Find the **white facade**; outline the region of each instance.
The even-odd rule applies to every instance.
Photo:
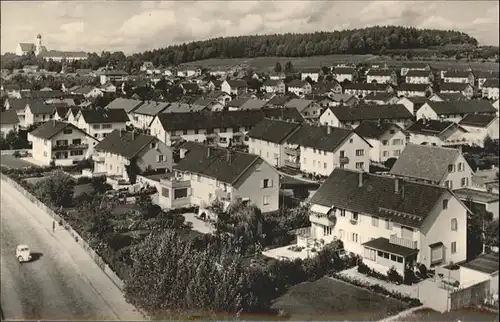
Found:
[[[336,127],[342,127],[346,128],[346,127],[355,129],[363,120],[352,121],[348,121],[344,122],[339,120],[330,109],[326,109],[319,117],[319,123],[322,125],[328,125]],[[411,119],[396,119],[390,120],[388,119],[383,121],[389,122],[397,125],[401,127],[401,128],[405,128],[411,123]]]
[[[431,77],[427,76],[406,76],[405,79],[406,83],[415,84],[431,84],[432,82]]]
[[[499,118],[495,116],[495,118],[488,126],[484,127],[468,125],[461,125],[464,129],[468,131],[465,135],[469,143],[482,147],[483,147],[484,143],[484,139],[488,136],[493,139],[499,139]]]
[[[354,78],[354,74],[336,74],[334,73],[333,75],[336,80],[340,83],[344,82],[346,80],[353,82]]]
[[[250,138],[248,142],[249,150],[250,153],[258,155],[267,162],[271,165],[275,167],[285,167],[285,145],[261,140],[253,138]]]
[[[81,115],[77,115],[77,119],[76,124],[77,127],[83,130],[96,139],[101,140],[115,130],[126,130],[126,122],[106,123],[100,123],[90,124],[86,123],[84,119]]]
[[[28,104],[24,112],[24,122],[23,127],[28,127],[36,123],[49,121],[53,118],[53,114],[51,113],[37,114],[33,114],[30,108],[28,108]]]
[[[308,82],[301,87],[297,87],[293,86],[288,87],[286,91],[291,92],[298,96],[300,96],[307,95],[312,93],[312,87]]]
[[[409,143],[413,144],[420,145],[444,146],[456,144],[458,142],[468,143],[465,137],[466,132],[462,128],[450,127],[450,129],[443,132],[438,135],[430,134],[426,135],[419,133],[410,133],[409,139]]]
[[[498,87],[483,87],[482,90],[482,97],[485,98],[492,100],[498,100],[500,95]]]
[[[366,139],[372,147],[370,150],[370,160],[377,162],[384,162],[391,158],[398,158],[401,153],[406,145],[407,141],[405,133],[400,130],[393,129],[394,133],[388,131],[382,135],[379,139]]]
[[[319,77],[319,73],[317,72],[302,72],[301,75],[301,80],[304,81],[309,77],[312,81],[317,82],[318,82]]]

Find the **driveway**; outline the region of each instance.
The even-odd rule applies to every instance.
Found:
[[[187,222],[191,222],[192,224],[192,229],[201,233],[205,234],[214,233],[215,231],[214,227],[208,222],[206,221],[201,220],[195,217],[196,215],[193,213],[185,213],[183,215],[186,221]]]

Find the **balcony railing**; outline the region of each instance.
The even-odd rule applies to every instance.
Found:
[[[300,154],[300,150],[298,149],[291,148],[289,147],[285,147],[284,152],[287,154],[291,155],[296,156]]]
[[[412,249],[418,249],[417,241],[414,241],[409,239],[397,237],[395,234],[390,236],[390,243]]]
[[[80,144],[74,144],[60,145],[56,145],[52,147],[52,149],[53,151],[68,150],[83,149],[87,149],[88,148],[88,144],[84,144],[82,143]]]
[[[348,164],[349,162],[349,158],[347,157],[339,157],[339,163],[342,164]]]

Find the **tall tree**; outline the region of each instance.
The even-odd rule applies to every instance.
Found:
[[[281,73],[282,71],[282,67],[280,62],[276,62],[275,66],[274,67],[274,72],[277,73]]]
[[[287,61],[285,65],[285,73],[293,73],[294,71],[294,67],[291,61]]]

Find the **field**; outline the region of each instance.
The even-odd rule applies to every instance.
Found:
[[[389,57],[382,57],[374,55],[328,55],[326,56],[298,57],[267,57],[245,58],[211,59],[197,61],[183,64],[187,66],[199,66],[203,68],[224,69],[244,64],[247,64],[257,71],[268,72],[272,70],[278,60],[283,66],[287,61],[291,61],[295,69],[299,70],[302,68],[319,68],[323,66],[331,66],[337,63],[371,63],[384,62],[391,66],[401,66],[405,61],[392,59]],[[462,69],[466,68],[470,65],[475,70],[488,71],[492,70],[499,71],[499,64],[494,62],[473,62],[449,60],[438,60],[434,61],[430,60],[421,62],[429,63],[433,67],[439,69]],[[413,59],[411,62],[420,62]]]
[[[408,307],[405,303],[389,298],[384,297],[366,290],[351,285],[325,277],[317,281],[304,283],[294,286],[285,294],[276,300],[272,307],[275,309],[283,309],[286,313],[290,315],[291,320],[314,320],[343,321],[347,320],[362,321],[376,321],[396,314],[404,310]]]
[[[452,312],[440,313],[431,309],[424,308],[415,311],[408,316],[399,318],[399,321],[404,322],[448,321],[476,322],[477,321],[498,321],[498,315],[499,314],[487,311],[469,310],[464,310],[456,311]]]

